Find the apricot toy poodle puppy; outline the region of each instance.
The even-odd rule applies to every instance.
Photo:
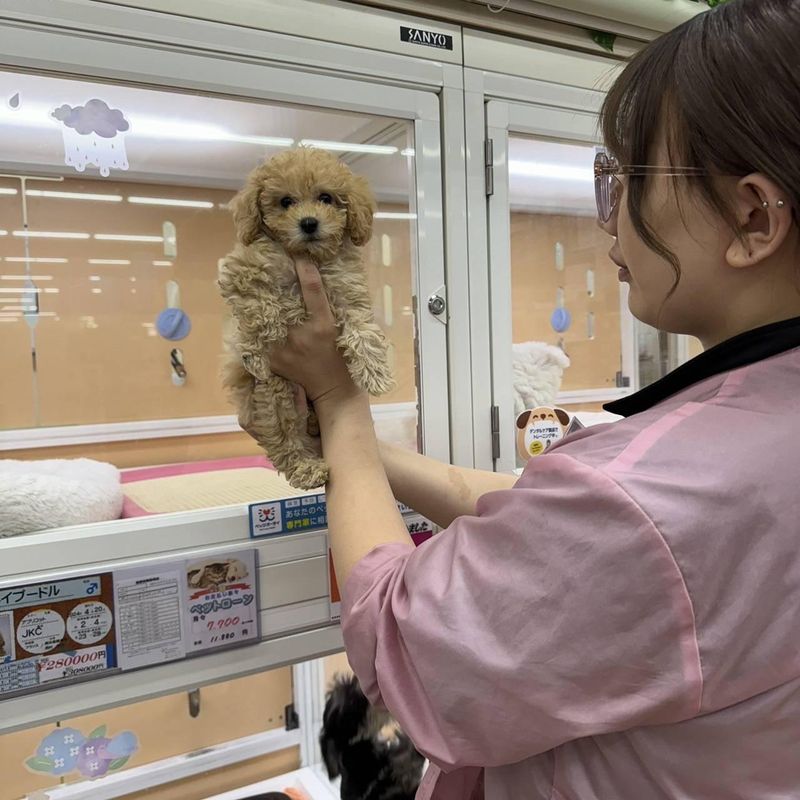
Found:
[[[317,266],[340,333],[337,342],[355,384],[373,395],[384,394],[393,388],[386,338],[375,322],[360,248],[370,239],[375,203],[367,182],[326,151],[304,147],[283,152],[256,168],[231,204],[238,243],[220,263],[218,285],[232,311],[223,381],[229,390],[243,428],[250,433],[292,485],[300,489],[313,489],[325,484],[329,472],[313,441],[318,429],[312,408],[304,415],[295,404],[293,384],[271,372],[266,353],[268,346],[285,342],[289,328],[308,319],[294,266],[295,257],[309,257]]]

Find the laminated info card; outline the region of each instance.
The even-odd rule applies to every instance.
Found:
[[[163,563],[117,571],[115,575],[115,587],[118,622],[118,662],[123,670],[162,663],[185,657],[186,651],[182,629],[182,589],[181,585],[183,562]]]
[[[111,572],[0,588],[0,698],[7,694],[39,688],[46,684],[76,679],[115,668],[115,614]]]
[[[184,560],[168,560],[115,573],[115,582],[119,637],[119,663],[123,670],[152,665],[184,658],[188,655],[258,639],[257,567],[255,550],[245,550]]]

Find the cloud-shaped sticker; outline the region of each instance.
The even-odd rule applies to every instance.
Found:
[[[52,116],[80,134],[85,135],[93,133],[104,138],[113,138],[120,132],[125,132],[131,127],[120,110],[110,108],[104,101],[97,99],[91,99],[83,106],[74,107],[64,104],[52,112]]]

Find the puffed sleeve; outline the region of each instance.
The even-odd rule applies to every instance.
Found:
[[[698,714],[702,681],[692,605],[680,571],[660,531],[626,492],[608,476],[563,454],[553,453],[533,460],[513,489],[490,493],[479,500],[476,516],[459,518],[446,530],[417,549],[395,543],[376,548],[357,564],[344,587],[342,617],[347,655],[370,701],[386,706],[424,754],[445,771],[468,765],[493,766],[514,763],[575,739],[633,727],[679,721]]]

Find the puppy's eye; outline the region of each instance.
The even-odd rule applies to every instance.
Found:
[[[320,194],[318,199],[320,203],[327,204],[333,204],[333,199],[331,195],[326,193]]]
[[[293,205],[295,201],[291,197],[283,197],[280,201],[280,205],[285,209],[287,209]]]

